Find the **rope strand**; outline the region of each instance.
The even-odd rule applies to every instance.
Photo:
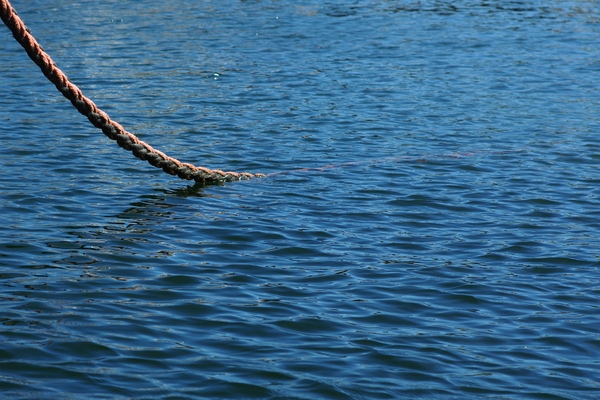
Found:
[[[119,146],[131,152],[138,158],[146,161],[154,167],[160,168],[168,174],[175,175],[182,179],[205,183],[216,183],[243,180],[266,176],[260,173],[234,172],[226,172],[219,170],[213,170],[188,163],[183,163],[176,159],[168,156],[162,152],[153,148],[147,143],[139,139],[133,134],[127,131],[118,123],[114,121],[91,100],[85,96],[79,88],[69,80],[67,76],[57,67],[52,59],[43,49],[20,18],[8,0],[0,0],[0,16],[5,24],[11,31],[15,39],[25,50],[30,58],[41,70],[46,77],[73,105],[80,113],[86,116],[91,123],[111,139],[117,141]]]

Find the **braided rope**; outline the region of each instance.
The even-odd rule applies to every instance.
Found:
[[[15,39],[25,50],[34,63],[39,66],[46,78],[68,99],[79,112],[87,117],[91,123],[112,140],[116,140],[119,146],[130,151],[137,157],[142,160],[148,161],[152,166],[163,169],[166,173],[177,176],[182,179],[205,183],[217,183],[227,181],[247,180],[256,177],[264,177],[265,175],[257,173],[253,174],[247,173],[227,172],[200,167],[187,163],[183,163],[155,149],[126,130],[118,123],[111,120],[108,114],[98,108],[94,102],[85,96],[79,88],[69,80],[67,76],[57,67],[51,58],[42,48],[19,17],[8,0],[0,0],[0,16],[5,24],[11,31]]]

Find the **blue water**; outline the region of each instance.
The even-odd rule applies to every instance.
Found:
[[[125,398],[394,399],[399,398],[600,399],[600,4],[596,1],[406,1],[402,0],[260,1],[106,1],[12,0],[16,10],[61,69],[110,116],[151,145],[183,161],[214,168],[270,174],[267,178],[207,187],[178,180],[133,157],[91,126],[48,82],[4,28],[0,54],[0,393],[9,398]]]

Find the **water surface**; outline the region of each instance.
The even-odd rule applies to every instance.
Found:
[[[111,117],[155,147],[184,161],[215,168],[270,174],[266,179],[204,187],[180,181],[138,160],[98,132],[61,97],[5,29],[0,56],[0,230],[0,391],[13,398],[226,398],[368,399],[421,398],[593,399],[600,397],[600,277],[599,152],[600,10],[597,1],[355,1],[182,1],[12,1],[22,18],[64,72]]]

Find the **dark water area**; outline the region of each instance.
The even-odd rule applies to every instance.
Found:
[[[329,1],[104,1],[12,0],[13,6],[59,67],[110,116],[151,145],[178,159],[213,168],[269,174],[263,179],[212,186],[193,185],[163,173],[116,146],[65,101],[4,28],[0,49],[0,393],[6,398],[55,398],[462,399],[600,399],[600,3],[596,1],[405,1],[401,0]]]

